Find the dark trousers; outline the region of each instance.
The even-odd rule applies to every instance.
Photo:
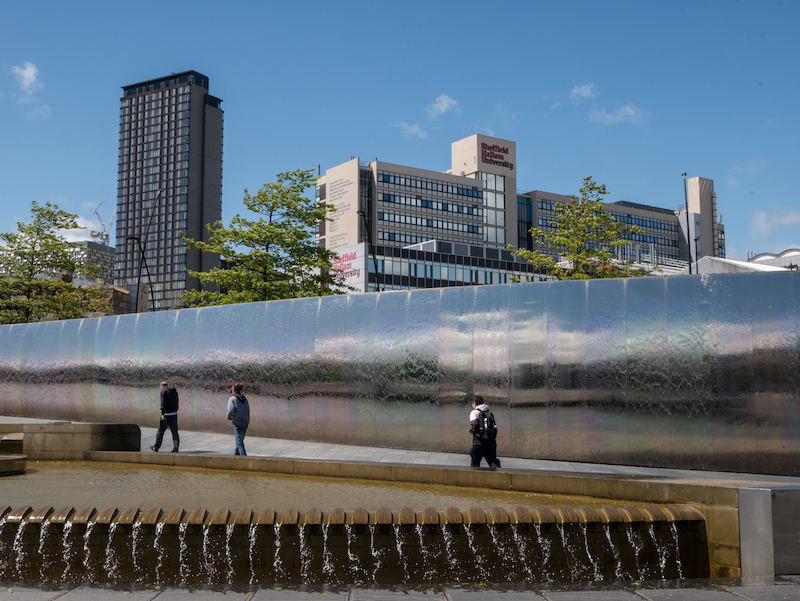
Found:
[[[500,460],[496,457],[496,445],[474,445],[469,449],[469,454],[471,458],[471,467],[480,467],[481,460],[485,458],[489,466],[490,467],[501,468]]]
[[[179,445],[179,440],[177,419],[177,415],[173,415],[171,416],[165,416],[159,421],[159,425],[154,446],[156,450],[160,449],[165,431],[169,428],[171,430],[173,441],[173,449],[178,451]]]

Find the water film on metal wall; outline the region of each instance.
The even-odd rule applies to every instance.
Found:
[[[499,455],[578,461],[791,474],[800,473],[800,345],[798,341],[798,273],[771,273],[600,280],[462,287],[323,297],[0,327],[0,410],[3,414],[80,421],[119,422],[155,425],[159,410],[158,382],[168,380],[181,394],[180,424],[182,428],[226,432],[225,405],[231,382],[243,381],[252,406],[251,435],[351,444],[453,452],[467,451],[469,400],[478,393],[491,405],[499,422]]]

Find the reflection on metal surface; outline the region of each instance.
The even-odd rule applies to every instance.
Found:
[[[499,454],[510,456],[794,475],[800,471],[800,389],[797,299],[800,273],[769,273],[544,283],[449,288],[314,298],[0,327],[0,413],[62,419],[151,424],[158,411],[158,381],[167,380],[181,391],[181,427],[228,432],[224,408],[230,382],[245,381],[253,408],[249,434],[351,444],[462,452],[469,446],[467,400],[480,393],[492,407],[500,425]]]

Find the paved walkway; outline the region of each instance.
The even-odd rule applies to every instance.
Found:
[[[795,601],[800,599],[800,585],[796,579],[786,578],[769,585],[747,587],[734,584],[715,584],[689,583],[689,587],[673,588],[646,588],[642,583],[623,585],[617,588],[612,585],[596,590],[556,590],[534,586],[524,590],[518,587],[498,590],[438,587],[427,590],[394,587],[378,588],[347,587],[337,590],[325,589],[319,590],[265,589],[250,592],[173,589],[157,590],[113,590],[83,586],[65,590],[42,590],[32,587],[7,585],[0,588],[0,601],[142,601],[393,601],[653,601]]]
[[[375,601],[484,601],[531,601],[535,600],[562,601],[763,601],[800,600],[800,576],[779,577],[771,582],[743,586],[739,580],[713,580],[655,583],[596,583],[591,590],[564,590],[556,587],[532,584],[524,589],[510,587],[500,590],[434,587],[429,590],[396,588],[372,588],[352,587],[334,590],[261,589],[249,592],[172,589],[160,590],[112,590],[82,586],[70,589],[44,590],[31,586],[6,584],[0,586],[0,601],[44,601],[54,599],[65,601],[152,601],[203,601],[210,600],[245,601],[304,601],[308,600]],[[353,446],[274,439],[247,437],[245,441],[249,455],[280,458],[407,464],[431,466],[468,466],[469,459],[466,453],[456,454]],[[678,479],[722,486],[800,485],[800,478],[687,470],[663,469],[510,458],[501,458],[504,468],[546,472]],[[233,435],[181,431],[181,453],[233,454]],[[156,428],[142,427],[142,452],[148,452],[155,439]],[[0,423],[40,423],[48,420],[0,417]],[[172,440],[168,430],[162,452],[169,452]]]

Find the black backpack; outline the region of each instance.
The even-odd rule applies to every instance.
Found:
[[[491,411],[487,409],[485,410],[480,410],[480,414],[478,418],[478,427],[477,434],[480,439],[487,442],[492,442],[496,440],[497,434],[497,429],[495,419]]]

